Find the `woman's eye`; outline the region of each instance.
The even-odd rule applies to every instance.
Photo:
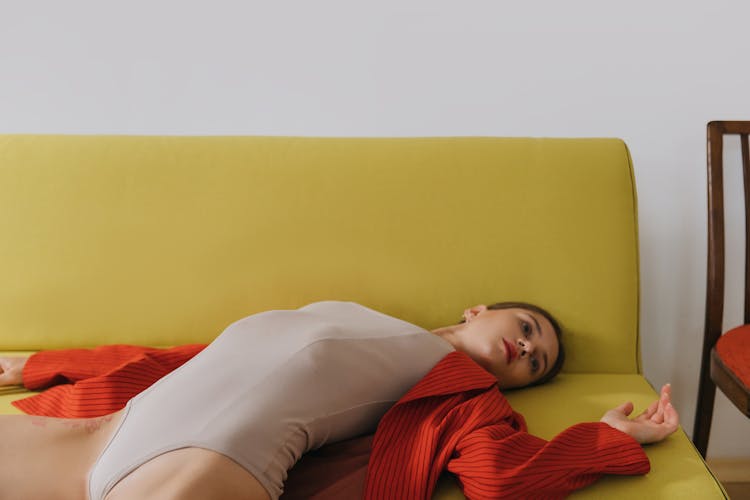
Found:
[[[530,360],[531,365],[531,369],[533,373],[537,372],[539,368],[539,362],[537,358],[535,357],[531,357]]]
[[[528,322],[522,321],[521,323],[522,327],[522,331],[525,336],[527,337],[529,336],[531,332],[531,328]]]

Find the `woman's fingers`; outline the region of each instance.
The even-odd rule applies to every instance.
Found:
[[[664,422],[664,415],[667,405],[671,403],[671,384],[665,384],[662,388],[660,393],[660,397],[657,403],[657,407],[656,412],[649,418],[654,422],[660,424]]]
[[[666,404],[664,410],[664,421],[656,426],[656,430],[654,438],[651,442],[657,442],[664,439],[676,431],[679,427],[679,417],[677,412],[670,402]]]
[[[659,399],[655,401],[635,419],[626,418],[633,410],[633,404],[629,401],[609,411],[602,417],[601,421],[628,434],[642,444],[658,442],[666,438],[679,428],[679,415],[671,403],[671,387],[667,383],[661,390]]]
[[[665,384],[660,391],[660,397],[649,405],[637,418],[639,420],[647,420],[658,425],[664,423],[666,416],[666,411],[667,405],[671,404],[671,384]]]
[[[660,394],[660,400],[661,400],[665,401],[665,405],[670,402],[671,402],[671,384],[667,383],[662,388]]]
[[[676,431],[679,427],[679,416],[676,410],[671,403],[671,388],[670,384],[665,384],[662,388],[656,411],[651,419],[652,424],[656,424],[656,433],[652,442],[661,441]]]
[[[629,416],[632,412],[634,408],[634,406],[632,402],[629,401],[622,404],[615,408],[613,409],[616,411],[626,416]]]
[[[0,386],[13,385],[18,385],[22,384],[22,373],[25,363],[28,358],[16,357],[0,357]]]
[[[652,417],[656,412],[658,407],[659,401],[660,400],[656,400],[645,410],[639,416],[639,418],[651,419]]]
[[[18,384],[17,377],[7,371],[2,371],[0,374],[0,386],[14,385]]]
[[[672,433],[679,427],[679,417],[678,413],[671,403],[668,403],[666,407],[664,412],[665,418],[664,423],[670,427],[673,428]]]

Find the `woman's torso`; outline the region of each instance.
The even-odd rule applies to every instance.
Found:
[[[419,327],[353,303],[323,301],[292,311],[272,311],[251,316],[232,324],[208,347],[196,357],[131,401],[126,409],[126,418],[92,470],[91,481],[92,494],[106,491],[130,471],[154,457],[172,450],[187,447],[205,448],[229,456],[260,480],[273,496],[280,494],[287,470],[307,451],[331,442],[373,431],[382,415],[413,385],[452,349],[447,342]]]

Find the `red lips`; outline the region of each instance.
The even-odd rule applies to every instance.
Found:
[[[506,361],[509,365],[514,359],[516,359],[518,354],[516,349],[514,345],[513,345],[503,338],[503,343],[505,347],[506,357]]]

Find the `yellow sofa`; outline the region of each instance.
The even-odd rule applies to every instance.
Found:
[[[621,140],[610,139],[181,137],[0,135],[0,351],[14,352],[115,343],[162,345],[210,341],[235,319],[266,309],[291,308],[324,299],[352,300],[430,328],[458,321],[465,306],[505,300],[525,300],[549,308],[564,324],[568,359],[563,375],[546,386],[507,393],[514,407],[525,415],[532,433],[548,438],[574,422],[594,420],[624,400],[634,400],[638,411],[657,395],[641,373],[639,354],[639,314],[636,194],[629,152]],[[575,494],[574,498],[725,498],[725,493],[681,430],[662,443],[647,447],[653,470],[644,477],[608,477]],[[443,476],[435,498],[461,498],[460,490],[449,476]],[[0,413],[15,413],[10,401],[23,395],[20,390],[4,390],[0,396]]]

